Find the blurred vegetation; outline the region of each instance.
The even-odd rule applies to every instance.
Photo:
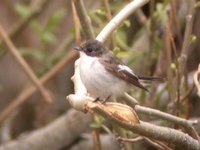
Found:
[[[195,117],[199,119],[200,111],[200,99],[197,95],[197,91],[193,82],[193,74],[197,69],[200,59],[200,29],[199,31],[200,19],[199,2],[196,3],[196,10],[189,50],[187,62],[183,75],[181,75],[180,83],[178,83],[177,78],[179,76],[177,60],[181,53],[186,23],[186,17],[189,8],[190,2],[186,0],[178,0],[172,1],[168,0],[158,1],[152,0],[152,1],[127,18],[109,38],[105,43],[114,53],[118,57],[122,59],[134,70],[136,74],[150,76],[160,76],[166,79],[165,83],[146,83],[151,93],[147,93],[135,88],[131,89],[129,93],[139,101],[143,105],[164,111],[187,119]],[[77,30],[74,25],[73,15],[71,5],[71,1],[61,0],[60,1],[52,0],[47,2],[39,14],[35,15],[24,25],[22,30],[15,36],[11,38],[17,48],[19,53],[24,57],[34,71],[36,75],[40,78],[46,74],[59,62],[69,55],[76,43],[75,31]],[[20,107],[15,110],[1,123],[2,127],[0,131],[0,144],[12,140],[26,132],[33,131],[45,125],[47,125],[69,109],[69,105],[65,99],[66,95],[73,92],[73,86],[70,79],[73,74],[73,65],[74,61],[71,62],[58,71],[45,85],[54,100],[53,104],[44,104],[41,96],[37,93],[27,99]],[[17,96],[30,86],[31,82],[7,50],[7,47],[0,38],[0,112],[6,109],[12,102],[16,100]],[[0,7],[0,23],[5,29],[8,34],[10,34],[15,25],[19,24],[21,20],[25,19],[34,11],[32,5],[38,5],[40,0],[36,2],[31,1],[19,0],[14,1],[10,0],[2,0]],[[88,14],[91,20],[95,35],[99,33],[105,25],[109,22],[108,11],[103,1],[99,1],[85,0],[84,2]],[[95,116],[89,128],[96,129],[105,134],[117,133],[106,120],[99,116]],[[109,0],[109,8],[112,17],[117,13],[130,1],[117,0]],[[153,146],[146,142],[137,142],[133,145],[139,149],[151,150]],[[145,118],[146,121],[173,126],[167,122],[160,122],[154,118]],[[72,149],[81,142],[81,135],[76,138],[80,141],[70,143],[70,147],[61,149]],[[8,126],[10,133],[7,138],[4,139],[3,127]],[[129,131],[125,131],[126,137],[131,137],[135,136]],[[83,34],[83,29],[81,29],[81,41],[85,41]],[[172,38],[169,43],[165,42],[167,38]],[[168,60],[168,51],[170,54],[170,60]],[[170,93],[171,89],[175,94]]]

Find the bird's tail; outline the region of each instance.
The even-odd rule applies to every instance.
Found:
[[[156,77],[142,76],[138,76],[139,81],[140,80],[153,81],[157,81],[161,82],[165,80],[165,79],[160,77]]]

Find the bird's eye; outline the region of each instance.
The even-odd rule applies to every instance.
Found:
[[[87,49],[88,52],[92,52],[93,50],[90,48]]]

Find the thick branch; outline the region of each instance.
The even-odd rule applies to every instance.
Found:
[[[121,121],[111,116],[107,113],[98,107],[93,107],[92,110],[105,117],[113,123],[115,123],[126,129],[128,129],[135,133],[151,138],[169,143],[171,143],[181,148],[183,148],[187,150],[198,150],[200,149],[200,145],[199,142],[188,135],[184,133],[177,130],[165,127],[162,127],[151,124],[146,122],[140,121],[140,123],[137,123],[134,125],[129,124]]]
[[[82,113],[78,112],[74,110],[70,110],[69,112],[57,119],[46,127],[34,131],[28,135],[11,142],[4,144],[0,146],[0,150],[57,150],[70,145],[73,141],[79,137],[81,133],[87,129],[91,121],[91,117]]]

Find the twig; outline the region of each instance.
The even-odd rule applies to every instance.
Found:
[[[91,141],[93,140],[93,138],[90,133],[85,133],[81,135],[81,140],[77,143],[70,147],[69,150],[75,150],[86,149],[90,150],[94,149],[93,145]],[[109,150],[120,150],[119,144],[118,143],[114,136],[110,134],[102,134],[100,135],[100,139],[102,142],[102,149],[105,150],[109,148]]]
[[[135,108],[136,112],[144,114],[151,116],[157,117],[174,123],[177,125],[181,125],[181,126],[185,127],[186,130],[191,136],[200,141],[200,139],[197,132],[196,131],[193,126],[193,125],[198,123],[198,121],[196,120],[190,121],[192,120],[188,120],[175,116],[172,115],[158,110],[142,106],[138,105],[135,105]]]
[[[101,144],[99,132],[96,128],[96,130],[93,130],[92,135],[94,143],[94,149],[97,150],[101,150],[102,148],[101,149]]]
[[[188,15],[186,17],[186,27],[184,37],[183,44],[182,48],[181,55],[178,59],[180,68],[180,75],[181,77],[185,68],[186,63],[188,55],[189,48],[190,42],[190,38],[192,33],[192,29],[194,20],[195,10],[195,6],[196,0],[191,0],[190,2],[190,6]]]
[[[31,86],[23,91],[21,93],[18,97],[13,100],[12,101],[0,114],[0,124],[13,112],[22,104],[32,95],[37,91],[37,88],[35,86]],[[78,56],[78,53],[72,51],[56,64],[55,65],[52,69],[47,72],[40,80],[41,83],[43,84],[47,82],[49,80],[56,74],[65,66],[73,60]]]
[[[136,111],[140,114],[141,113],[146,115],[153,116],[164,119],[165,120],[170,121],[176,124],[181,125],[184,127],[188,128],[193,127],[191,126],[197,123],[197,121],[196,120],[192,121],[188,120],[175,116],[171,115],[172,114],[165,113],[161,111],[154,109],[138,105],[137,105],[134,107]]]
[[[160,149],[165,150],[173,150],[164,144],[160,142],[153,140],[150,139],[145,137],[139,136],[138,137],[129,139],[128,138],[118,137],[117,140],[118,140],[126,142],[136,142],[140,140],[144,140],[143,139],[147,141],[154,146]]]
[[[87,39],[93,39],[94,37],[94,35],[91,23],[89,16],[88,16],[84,5],[82,0],[72,0],[72,7],[74,22],[76,29],[75,27],[76,35],[76,43],[79,44],[80,44],[81,37],[80,36],[80,21],[82,26],[82,27]],[[101,150],[101,143],[98,129],[93,129],[92,133],[94,144],[94,149],[97,150]],[[94,116],[93,114],[92,119],[93,117],[93,121],[95,121]],[[77,15],[78,12],[78,17]],[[76,10],[75,8],[76,6]]]
[[[78,17],[77,14],[75,7],[74,2],[75,1],[71,0],[72,10],[74,23],[75,25],[75,30],[76,44],[80,44],[81,40],[80,33],[80,22]]]
[[[15,37],[21,33],[21,32],[30,21],[31,20],[41,14],[41,11],[44,11],[45,8],[50,1],[48,0],[36,0],[35,3],[34,1],[32,6],[30,6],[30,14],[26,17],[13,28],[9,33],[10,34],[8,34],[11,39],[15,38]]]
[[[169,25],[170,24],[166,25],[166,32],[164,38],[165,53],[166,57],[167,65],[167,80],[168,84],[167,82],[168,90],[169,100],[171,101],[175,99],[175,89],[173,85],[173,73],[171,68],[172,58],[171,50],[170,37]]]
[[[104,28],[99,34],[96,38],[96,40],[103,42],[104,42],[111,33],[118,27],[120,23],[124,20],[131,14],[136,10],[148,2],[150,0],[135,0],[131,2],[127,5],[112,19]]]
[[[180,102],[182,102],[186,100],[193,91],[193,90],[195,87],[195,85],[191,85],[193,86],[191,87],[184,93],[185,94],[180,97]]]
[[[138,21],[141,25],[146,26],[146,24],[148,21],[147,17],[145,15],[141,9],[138,9],[136,12],[136,17]]]
[[[113,133],[118,137],[118,136],[126,138],[129,138],[130,136],[131,135],[127,134],[127,130],[126,130],[123,128],[114,123],[111,123],[113,129]],[[124,142],[119,141],[119,142],[121,149],[126,150],[132,150],[133,148],[133,147],[132,143]]]
[[[82,0],[74,0],[74,5],[75,3],[76,10],[78,14],[80,22],[81,22],[82,28],[85,34],[87,40],[88,39],[94,39],[94,33],[92,29],[91,21],[88,16],[84,5]]]
[[[194,83],[197,89],[197,93],[200,98],[200,80],[199,82],[200,76],[200,63],[198,67],[198,68],[193,77],[194,81]]]
[[[48,92],[47,91],[42,85],[39,80],[30,67],[27,63],[19,53],[17,50],[17,49],[10,39],[9,38],[2,26],[0,23],[0,34],[2,38],[9,48],[8,50],[10,51],[10,52],[15,58],[19,64],[23,69],[28,76],[37,87],[44,98],[45,101],[49,103],[53,101],[52,100]]]
[[[103,0],[103,2],[106,12],[107,21],[110,21],[112,18],[111,10],[109,4],[109,0]],[[115,32],[112,32],[111,36],[112,40],[112,45],[114,49],[116,45],[115,39],[116,35],[115,37]]]
[[[11,31],[8,32],[8,37],[9,35],[10,39],[13,39],[20,34],[30,21],[31,20],[35,18],[42,13],[40,12],[46,9],[45,8],[50,1],[48,0],[38,0],[33,3],[37,3],[33,6],[34,7],[30,6],[30,14],[25,18],[15,25],[11,30]],[[1,47],[3,43],[2,42],[1,40],[0,42],[0,47]],[[1,58],[1,55],[5,52],[1,52],[0,56]]]

